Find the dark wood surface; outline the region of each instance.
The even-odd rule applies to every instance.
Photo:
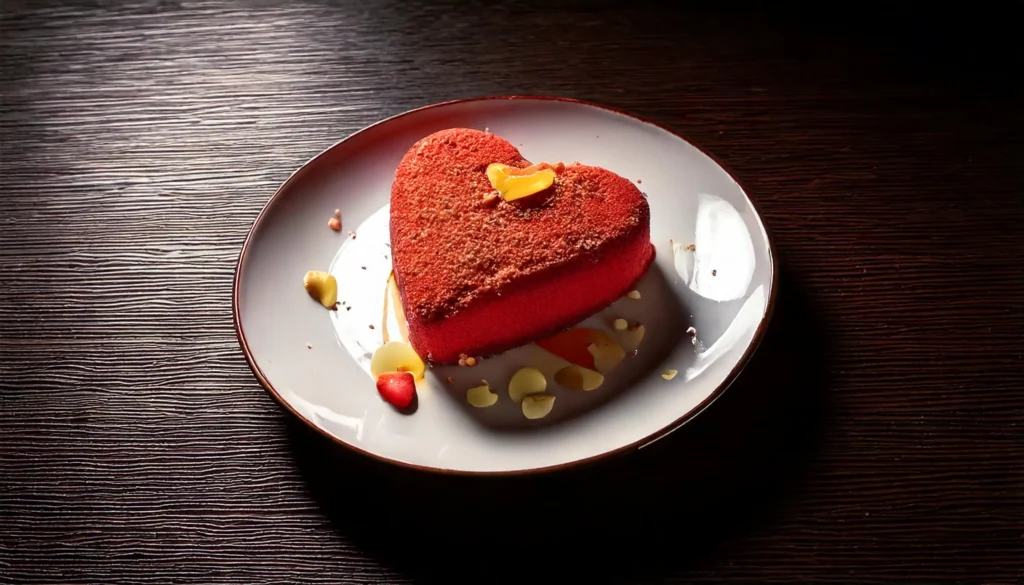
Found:
[[[1016,1],[941,14],[866,5],[837,14],[792,8],[659,10],[653,3],[504,4],[368,2],[349,3],[0,2],[0,166],[0,583],[224,583],[603,582],[1007,583],[1024,581],[1024,153]],[[437,101],[486,94],[553,94],[592,100],[652,118],[713,153],[734,171],[759,203],[783,261],[782,298],[768,338],[741,380],[697,421],[638,455],[555,476],[495,481],[443,478],[382,467],[336,448],[286,415],[256,383],[236,342],[230,314],[231,279],[240,245],[263,203],[292,170],[327,145],[383,117]]]

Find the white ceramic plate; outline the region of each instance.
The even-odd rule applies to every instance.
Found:
[[[389,462],[427,470],[467,474],[512,474],[555,469],[645,446],[696,416],[728,386],[754,351],[764,331],[776,293],[776,268],[769,237],[751,201],[730,174],[687,141],[649,122],[596,105],[565,99],[507,97],[465,100],[429,106],[396,116],[357,132],[311,160],[284,183],[257,218],[241,252],[234,285],[234,316],[241,346],[259,382],[288,410],[327,436],[358,451]],[[391,183],[400,158],[415,141],[433,132],[453,126],[488,130],[513,142],[530,161],[574,161],[605,167],[636,182],[651,206],[651,234],[657,256],[653,267],[637,286],[642,299],[621,299],[586,323],[606,329],[616,316],[645,324],[646,336],[636,356],[625,360],[597,391],[583,392],[561,388],[550,379],[555,370],[567,363],[530,343],[470,368],[432,367],[419,388],[415,413],[403,415],[381,399],[369,371],[369,358],[382,342],[386,280],[390,270],[388,208]],[[529,364],[548,374],[550,392],[557,396],[551,415],[528,421],[504,389],[514,370]],[[310,298],[301,284],[307,270],[328,270],[337,277],[342,311],[328,311]],[[495,406],[481,410],[468,405],[464,391],[485,378],[501,397]],[[342,210],[344,229],[336,233],[326,225],[335,208]],[[671,381],[661,376],[665,370],[679,371]],[[391,314],[390,336],[400,337]]]

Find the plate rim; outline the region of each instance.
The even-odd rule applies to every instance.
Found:
[[[698,146],[680,134],[654,121],[616,108],[577,98],[541,95],[488,95],[450,100],[418,107],[387,117],[362,128],[335,142],[307,160],[288,176],[265,203],[250,227],[237,257],[232,284],[232,309],[233,325],[239,345],[250,369],[259,383],[278,405],[333,443],[378,462],[418,471],[452,476],[503,477],[545,474],[580,467],[633,452],[648,446],[677,430],[698,416],[725,393],[743,371],[761,344],[775,310],[779,286],[779,262],[774,240],[764,220],[764,216],[756,201],[731,170],[716,157]],[[770,287],[765,311],[748,346],[724,380],[700,403],[667,425],[634,442],[592,456],[547,466],[513,470],[481,471],[447,468],[406,462],[368,451],[334,436],[292,407],[266,378],[253,356],[242,327],[239,294],[242,267],[255,230],[273,203],[292,182],[316,161],[341,144],[380,125],[427,110],[463,103],[489,100],[546,100],[570,103],[589,107],[624,116],[667,132],[693,147],[720,167],[740,188],[756,214],[767,242],[770,265]]]

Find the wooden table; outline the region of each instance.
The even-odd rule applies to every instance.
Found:
[[[1009,10],[902,15],[869,4],[848,15],[782,9],[661,11],[651,2],[474,6],[459,0],[421,5],[399,2],[209,4],[185,1],[39,3],[7,0],[0,4],[0,166],[0,580],[4,583],[485,583],[716,582],[890,583],[895,581],[1005,583],[1024,581],[1024,154],[1019,36]],[[323,148],[378,119],[432,102],[485,94],[553,94],[592,100],[654,119],[713,153],[732,169],[760,204],[783,261],[781,300],[767,340],[739,382],[694,423],[639,454],[561,475],[502,481],[461,480],[388,469],[335,447],[285,414],[256,383],[237,346],[230,313],[231,280],[239,248],[260,207],[290,172]]]

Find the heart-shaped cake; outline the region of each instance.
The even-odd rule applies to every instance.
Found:
[[[396,172],[391,194],[390,225],[394,276],[402,298],[411,344],[422,357],[434,363],[454,363],[462,356],[487,356],[554,334],[599,311],[630,290],[655,258],[649,230],[650,210],[644,195],[627,179],[603,168],[577,164],[531,165],[510,142],[496,135],[472,129],[455,128],[437,132],[418,141],[404,156]],[[543,170],[541,189],[514,196],[496,191],[487,169],[507,169],[506,175]]]

